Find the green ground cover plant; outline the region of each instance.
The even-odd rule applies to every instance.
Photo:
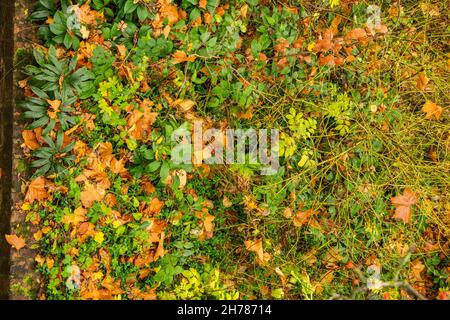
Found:
[[[24,199],[20,206],[28,226],[19,234],[6,235],[9,243],[18,251],[26,245],[36,249],[36,268],[41,278],[37,299],[450,299],[450,294],[449,101],[449,8],[442,1],[387,1],[149,0],[38,0],[28,18],[38,26],[39,41],[26,50],[20,85],[25,97],[19,104],[24,123],[21,167],[28,179],[23,181]],[[202,120],[204,128],[237,128],[276,129],[280,130],[280,167],[274,175],[260,175],[258,165],[246,164],[220,165],[177,164],[171,158],[171,134],[181,126],[191,131],[193,121]],[[381,10],[380,23],[370,24],[374,4]]]

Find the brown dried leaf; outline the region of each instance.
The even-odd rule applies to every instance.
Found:
[[[426,76],[424,72],[420,72],[418,77],[417,79],[416,86],[418,90],[424,91],[426,89],[428,82],[429,84],[429,80]]]
[[[261,238],[253,241],[251,240],[244,241],[247,250],[251,251],[256,253],[257,259],[258,264],[263,265],[264,265],[271,259],[271,255],[268,253],[264,252]]]
[[[411,206],[417,203],[417,198],[415,193],[409,189],[404,189],[403,195],[399,195],[395,197],[391,197],[391,201],[395,208],[395,213],[393,218],[401,220],[405,223],[411,223]]]

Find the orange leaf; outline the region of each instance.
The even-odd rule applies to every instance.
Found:
[[[77,207],[79,208],[75,209],[73,213],[71,214],[64,215],[62,218],[62,222],[64,223],[71,224],[75,226],[79,225],[80,223],[85,221],[86,220],[86,216],[87,210],[82,207]]]
[[[159,242],[161,233],[162,233],[164,229],[167,225],[164,220],[158,219],[152,219],[151,221],[151,225],[145,230],[149,231],[149,241],[152,242]]]
[[[429,81],[429,80],[426,76],[424,72],[420,72],[417,80],[416,85],[417,89],[423,91],[425,90]]]
[[[81,23],[91,25],[95,25],[97,24],[97,20],[103,20],[103,14],[91,9],[88,1],[86,3],[81,6],[82,7],[74,6],[78,18]]]
[[[334,66],[335,64],[335,59],[333,55],[329,55],[327,56],[321,56],[319,59],[319,64],[322,65]]]
[[[104,198],[105,194],[105,190],[101,188],[98,185],[87,182],[84,189],[81,193],[81,201],[83,205],[86,208],[91,208],[95,201],[100,201]]]
[[[34,150],[40,147],[40,146],[36,138],[35,132],[31,130],[23,130],[22,132],[22,136],[25,144],[30,150]]]
[[[412,278],[416,281],[422,281],[421,273],[425,270],[425,266],[418,258],[411,263],[411,274]]]
[[[283,38],[279,38],[278,40],[277,38],[277,43],[274,47],[275,51],[279,53],[283,53],[288,47],[289,49],[289,41]]]
[[[307,223],[310,217],[314,212],[315,211],[309,210],[305,211],[300,211],[294,216],[293,221],[294,226],[299,227],[300,227]]]
[[[47,100],[47,102],[50,106],[49,110],[47,112],[48,116],[52,119],[56,119],[57,118],[57,114],[60,110],[59,111],[62,102],[60,101],[62,100]]]
[[[164,205],[164,202],[160,201],[157,197],[153,198],[149,206],[149,213],[152,214],[158,214],[161,210]]]
[[[12,235],[7,235],[6,233],[5,237],[7,242],[13,247],[18,250],[19,250],[25,246],[26,244],[24,239],[14,234]]]
[[[199,8],[205,9],[207,5],[207,0],[200,0],[199,3]]]
[[[415,193],[409,189],[404,189],[403,195],[399,195],[395,197],[391,197],[391,201],[395,208],[395,213],[393,218],[401,220],[405,223],[411,223],[411,206],[417,203],[417,198]]]
[[[108,166],[111,161],[113,157],[112,154],[112,144],[109,142],[104,142],[106,143],[101,143],[98,148],[98,153],[100,157],[100,159],[106,163]]]
[[[28,190],[25,197],[25,201],[33,204],[34,200],[38,200],[37,201],[45,200],[49,195],[45,187],[46,183],[46,179],[43,177],[38,177],[29,184]]]
[[[196,58],[195,56],[187,56],[187,55],[184,51],[178,50],[172,55],[173,57],[172,63],[175,64],[181,63],[184,62],[193,62],[197,59]]]
[[[426,101],[426,102],[422,108],[421,110],[426,113],[425,119],[430,119],[430,121],[433,117],[437,120],[439,120],[443,111],[443,108],[436,104],[430,101]]]
[[[358,28],[351,30],[345,37],[346,40],[355,40],[360,41],[365,39],[366,37],[367,39],[367,33],[364,29],[360,28]]]
[[[169,25],[172,25],[176,23],[180,19],[180,15],[177,6],[169,4],[171,2],[167,1],[160,1],[161,3],[160,13],[163,18],[167,18]]]
[[[117,160],[115,157],[113,157],[110,164],[110,168],[113,173],[120,174],[120,175],[125,174],[127,173],[127,169],[124,166],[126,160],[124,159]]]
[[[126,56],[126,52],[127,50],[125,46],[123,45],[117,45],[118,53],[119,51],[119,55],[123,60]]]
[[[165,234],[163,231],[161,234],[161,237],[157,248],[155,252],[154,258],[155,262],[159,257],[163,257],[164,255],[165,254],[163,245],[164,245]]]

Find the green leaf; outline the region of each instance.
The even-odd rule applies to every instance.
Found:
[[[127,1],[124,6],[124,13],[126,14],[131,13],[136,10],[137,6],[138,8],[137,4],[134,3],[133,0],[127,0]]]
[[[56,23],[53,23],[49,25],[49,27],[52,33],[54,33],[56,35],[61,35],[65,33],[66,33],[67,28],[64,25]]]
[[[64,37],[64,41],[63,42],[64,46],[68,49],[72,46],[72,38],[67,32]]]
[[[152,162],[146,166],[146,171],[150,173],[157,171],[157,170],[160,166],[161,163],[158,161],[154,161]]]
[[[148,16],[148,12],[146,7],[141,5],[137,7],[137,15],[140,21],[141,21],[145,20]]]
[[[200,15],[200,10],[198,8],[194,8],[191,12],[189,18],[190,21],[195,21]]]
[[[160,177],[162,181],[165,181],[169,175],[169,166],[168,162],[163,162],[163,163],[161,167],[160,173]]]

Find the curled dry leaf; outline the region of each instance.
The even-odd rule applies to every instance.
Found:
[[[228,208],[232,206],[233,206],[233,204],[228,197],[224,196],[223,201],[223,206],[227,208]]]
[[[26,244],[25,240],[21,237],[16,236],[18,235],[13,234],[11,235],[5,235],[5,238],[8,243],[17,250],[19,250],[25,246]]]
[[[401,220],[405,223],[411,223],[411,206],[417,203],[417,198],[415,193],[409,189],[404,189],[403,195],[399,195],[391,198],[391,202],[395,207],[395,213],[393,218]]]
[[[423,281],[421,274],[425,269],[425,265],[419,260],[421,259],[415,259],[411,264],[411,278],[418,282]]]
[[[283,212],[284,217],[287,218],[291,218],[293,213],[293,211],[290,207],[286,207]]]
[[[66,286],[70,289],[76,289],[76,290],[80,289],[81,283],[81,275],[80,268],[76,265],[72,265],[67,268],[67,272],[69,273],[69,276],[66,281]]]
[[[259,265],[264,265],[271,259],[271,255],[263,250],[262,239],[258,239],[253,241],[251,240],[244,241],[247,250],[248,250],[255,253],[257,257],[257,261]]]
[[[214,216],[208,213],[206,213],[206,215],[204,219],[204,230],[205,236],[208,240],[209,239],[213,237],[214,225],[213,221],[215,218]]]
[[[418,90],[424,91],[426,88],[429,82],[429,80],[426,76],[424,72],[420,72],[417,79],[416,86]]]
[[[352,40],[361,41],[365,40],[367,37],[367,33],[364,29],[360,28],[357,28],[352,30],[345,36],[345,40],[350,41]]]

